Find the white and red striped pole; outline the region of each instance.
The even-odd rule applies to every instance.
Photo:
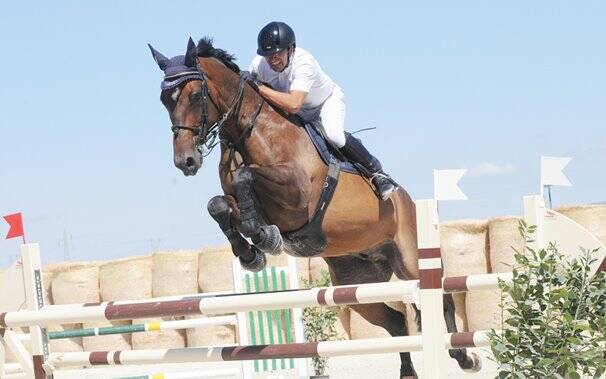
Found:
[[[432,199],[428,200],[421,200],[416,202],[417,220],[417,236],[419,260],[420,296],[422,339],[423,377],[430,378],[444,378],[443,365],[439,363],[447,359],[444,343],[444,336],[445,326],[443,306],[442,269],[440,246],[439,224],[437,224],[437,200]]]
[[[467,170],[434,170],[434,198],[416,201],[417,241],[419,259],[420,299],[423,355],[423,378],[443,378],[445,375],[442,363],[448,358],[444,344],[445,322],[444,318],[442,268],[438,207],[438,201],[447,200],[463,200],[467,198],[457,184]]]
[[[418,287],[418,281],[411,281],[388,282],[283,291],[195,297],[160,301],[151,298],[144,302],[121,301],[67,306],[53,306],[38,310],[28,310],[0,313],[0,328],[101,321],[128,320],[142,318],[182,315],[220,314],[235,313],[244,311],[267,310],[314,306],[365,304],[416,298]]]

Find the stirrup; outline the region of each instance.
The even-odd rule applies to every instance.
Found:
[[[386,179],[391,182],[392,182],[392,184],[396,185],[389,175],[381,171],[377,171],[377,172],[371,174],[370,179],[372,181],[374,181],[376,177],[377,178],[382,178]]]
[[[387,200],[390,196],[396,189],[398,185],[390,176],[384,173],[379,171],[380,172],[373,173],[370,179],[371,182],[375,188],[378,197],[383,201]]]

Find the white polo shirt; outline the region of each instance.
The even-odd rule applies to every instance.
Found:
[[[318,116],[322,104],[332,95],[335,84],[329,76],[325,74],[316,60],[310,53],[300,47],[296,47],[294,54],[291,58],[290,63],[282,72],[273,71],[263,56],[256,56],[250,64],[249,69],[250,73],[256,73],[259,79],[267,83],[280,92],[289,92],[293,90],[308,92],[306,97],[298,114],[306,121],[310,121]]]

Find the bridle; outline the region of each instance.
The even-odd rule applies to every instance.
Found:
[[[196,136],[196,148],[203,157],[209,155],[216,145],[222,142],[227,143],[229,147],[234,148],[239,147],[242,143],[250,134],[255,125],[258,116],[265,101],[262,96],[259,105],[253,114],[249,123],[236,140],[232,141],[223,131],[225,123],[231,116],[239,113],[243,99],[245,82],[244,78],[240,75],[237,91],[228,110],[224,113],[211,125],[208,118],[208,110],[210,101],[218,112],[219,110],[218,104],[211,98],[208,88],[207,79],[197,60],[196,63],[196,68],[200,76],[198,79],[197,75],[191,80],[198,80],[202,82],[201,116],[199,123],[193,126],[178,125],[172,124],[171,129],[175,135],[181,130],[187,130],[192,132]]]

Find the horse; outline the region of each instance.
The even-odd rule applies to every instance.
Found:
[[[280,254],[283,250],[292,255],[322,257],[327,263],[333,285],[347,285],[389,281],[393,274],[400,280],[419,279],[415,203],[401,186],[385,201],[379,200],[368,180],[354,173],[336,171],[322,160],[300,120],[265,101],[241,76],[233,55],[213,46],[212,39],[205,37],[197,45],[189,38],[186,53],[169,59],[149,45],[155,61],[165,74],[162,84],[161,100],[172,121],[174,164],[186,176],[195,175],[203,163],[203,158],[218,144],[220,148],[219,178],[224,194],[213,197],[208,203],[208,211],[229,241],[233,252],[244,268],[252,271],[262,269],[265,264],[265,254]],[[350,306],[370,323],[382,327],[392,336],[407,336],[406,315],[383,303]],[[450,354],[465,371],[479,371],[480,361],[476,354],[467,354],[466,349],[450,349]],[[448,331],[456,332],[452,295],[445,295],[444,314]],[[401,378],[417,377],[409,352],[401,352]],[[327,188],[334,191],[326,197]]]

